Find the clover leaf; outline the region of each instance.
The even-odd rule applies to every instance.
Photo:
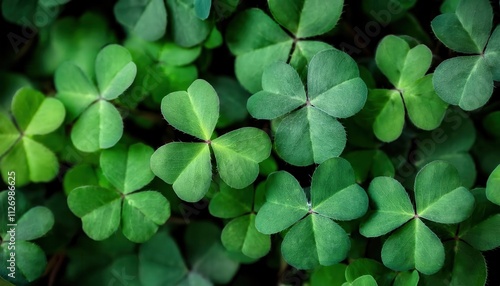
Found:
[[[167,23],[167,13],[164,1],[160,0],[130,1],[132,0],[119,0],[114,7],[114,14],[118,22],[133,33],[146,40],[151,41],[155,41],[163,37],[166,31]]]
[[[219,174],[222,180],[233,188],[241,189],[250,185],[256,178],[259,172],[259,163],[269,157],[271,149],[271,143],[267,134],[259,129],[247,127],[229,132],[215,139],[211,140],[219,114],[219,100],[217,94],[211,85],[203,80],[195,80],[188,89],[189,90],[170,93],[162,99],[162,114],[169,123],[177,129],[204,141],[204,143],[170,143],[158,148],[151,158],[151,167],[156,176],[168,183],[173,185],[174,190],[181,199],[192,202],[199,201],[206,193],[210,185],[212,174],[210,155],[210,147],[213,151]]]
[[[92,152],[113,147],[120,139],[123,133],[123,124],[120,113],[109,101],[117,98],[131,85],[135,78],[137,69],[133,62],[130,54],[125,48],[113,44],[103,48],[96,57],[95,70],[97,86],[90,79],[78,66],[69,62],[62,64],[57,70],[55,76],[55,83],[57,91],[57,98],[61,100],[68,110],[69,120],[79,117],[76,121],[71,132],[71,140],[76,148],[85,152]]]
[[[372,150],[363,150],[355,151],[345,154],[344,158],[349,161],[352,166],[354,170],[356,175],[356,179],[358,183],[364,182],[369,176],[372,178],[379,176],[383,176],[394,177],[395,173],[395,169],[393,164],[387,154],[377,148]]]
[[[350,241],[345,231],[331,219],[343,221],[356,219],[364,215],[368,207],[368,199],[364,190],[356,183],[354,171],[348,162],[341,158],[332,158],[319,165],[313,175],[310,193],[312,197],[309,201],[297,180],[291,175],[284,171],[275,172],[269,176],[266,182],[266,201],[259,210],[255,223],[257,230],[265,234],[271,234],[279,232],[291,226],[282,243],[282,255],[289,264],[297,268],[306,269],[311,269],[319,265],[332,265],[339,262],[345,258],[350,247]]]
[[[366,275],[359,277],[351,282],[346,282],[341,286],[376,286],[378,285],[376,281],[372,276],[368,275]]]
[[[129,240],[136,242],[145,242],[155,234],[159,226],[166,222],[170,215],[170,206],[168,201],[161,193],[154,191],[146,191],[136,192],[153,180],[154,176],[149,166],[149,158],[154,153],[151,147],[139,143],[130,146],[128,149],[120,145],[101,153],[100,163],[104,176],[116,190],[93,185],[78,187],[70,192],[68,198],[68,206],[73,213],[82,219],[83,229],[88,236],[95,240],[102,240],[111,236],[121,225],[123,233]]]
[[[262,257],[268,253],[271,247],[271,243],[270,236],[257,231],[255,224],[256,213],[263,201],[263,194],[264,188],[258,188],[254,191],[252,187],[248,187],[242,190],[231,188],[221,181],[220,186],[220,191],[215,194],[210,202],[209,211],[213,216],[232,219],[224,228],[221,235],[221,241],[228,251],[235,252],[239,252],[251,258],[258,258]]]
[[[493,171],[488,179],[486,187],[486,194],[489,200],[494,203],[498,205],[500,205],[500,165]]]
[[[493,80],[498,80],[499,67],[498,62],[498,28],[491,34],[493,19],[493,10],[488,0],[475,1],[459,0],[454,10],[437,16],[431,23],[434,33],[445,46],[457,52],[474,55],[456,57],[443,61],[435,70],[433,81],[434,88],[441,99],[450,104],[459,106],[463,109],[469,111],[482,107],[490,98],[493,92]]]
[[[436,234],[424,223],[423,219],[442,224],[450,224],[462,222],[471,215],[474,205],[474,197],[468,190],[461,186],[461,181],[457,171],[452,165],[443,161],[434,161],[420,170],[416,177],[414,190],[416,210],[414,208],[410,199],[402,185],[394,179],[387,177],[377,177],[371,182],[368,192],[374,209],[366,220],[361,224],[360,233],[367,237],[376,237],[394,231],[385,242],[382,249],[382,260],[385,265],[393,270],[400,271],[415,269],[424,274],[429,275],[438,272],[443,266],[445,257],[443,245]],[[394,198],[387,201],[387,197]]]
[[[11,109],[17,127],[4,115],[0,113],[0,139],[2,139],[0,145],[0,155],[2,158],[0,162],[0,168],[3,178],[7,183],[8,172],[12,171],[16,172],[16,185],[23,186],[30,182],[46,182],[50,181],[57,175],[59,168],[59,163],[54,153],[48,148],[37,140],[35,136],[48,134],[56,130],[63,123],[66,112],[62,103],[57,99],[50,97],[46,97],[38,91],[30,88],[20,88],[13,97]]]
[[[261,82],[262,74],[269,65],[277,61],[286,62],[290,55],[290,64],[302,75],[307,72],[307,64],[315,54],[323,50],[332,49],[330,45],[322,42],[303,40],[314,36],[323,34],[334,28],[338,21],[342,10],[344,0],[330,0],[326,1],[310,0],[294,0],[290,1],[276,0],[270,0],[268,4],[273,17],[282,25],[292,33],[294,37],[290,37],[277,23],[261,10],[255,8],[244,11],[235,17],[229,26],[226,36],[229,48],[236,57],[235,68],[236,77],[245,89],[252,93],[257,92],[262,89]]]
[[[359,76],[359,71],[355,62],[346,54],[337,50],[331,49],[316,54],[311,61],[308,68],[307,93],[296,71],[291,66],[284,63],[276,63],[269,66],[262,75],[262,84],[263,90],[251,96],[246,104],[251,115],[258,119],[273,119],[283,116],[276,133],[275,144],[277,153],[288,163],[299,166],[305,166],[315,163],[321,163],[330,158],[338,156],[342,153],[346,143],[346,135],[342,126],[334,117],[343,118],[352,116],[362,108],[366,100],[366,86]]]
[[[36,206],[25,211],[20,208],[16,208],[16,216],[20,218],[16,221],[7,221],[7,215],[0,231],[0,275],[16,285],[27,284],[35,280],[43,275],[47,262],[45,253],[40,246],[32,242],[34,240],[44,236],[51,230],[54,224],[54,216],[48,208],[41,206]],[[9,191],[4,191],[0,193],[0,210],[6,215],[10,204],[8,199]],[[13,279],[7,275],[13,271],[9,271],[10,264],[7,260],[11,257],[11,253],[15,253],[15,278]],[[21,194],[16,192],[17,203],[21,202]],[[6,224],[15,224],[15,226],[10,226]],[[15,244],[10,242],[15,240]]]
[[[447,106],[437,95],[432,84],[433,74],[425,75],[431,65],[432,53],[427,46],[420,44],[412,48],[405,39],[392,35],[383,38],[377,48],[375,59],[377,65],[381,71],[389,80],[396,90],[378,89],[371,89],[368,96],[368,101],[362,113],[372,126],[374,133],[378,139],[387,143],[395,140],[401,135],[405,120],[405,108],[412,123],[419,128],[426,130],[431,130],[439,126],[446,112]]]

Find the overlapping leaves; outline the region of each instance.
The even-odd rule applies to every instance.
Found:
[[[493,11],[489,0],[460,0],[453,10],[438,16],[432,21],[431,25],[435,35],[447,47],[457,52],[470,55],[452,58],[444,61],[436,68],[433,84],[438,95],[446,102],[453,105],[457,105],[461,108],[468,111],[477,109],[485,105],[493,93],[493,81],[500,81],[500,28],[496,27],[492,34],[493,16]]]
[[[362,109],[366,100],[367,89],[365,84],[359,76],[359,70],[354,60],[340,50],[331,49],[317,53],[308,65],[307,88],[307,93],[298,74],[292,66],[280,62],[270,65],[264,72],[262,76],[262,91],[258,92],[249,98],[247,105],[250,114],[257,119],[275,119],[281,116],[281,120],[275,134],[275,145],[277,153],[288,163],[299,166],[306,166],[315,163],[319,164],[328,159],[340,155],[344,149],[346,142],[346,135],[343,127],[335,118],[344,118],[352,116]]]
[[[269,157],[271,150],[271,143],[267,134],[263,131],[256,128],[247,127],[229,132],[215,139],[211,140],[219,115],[219,100],[217,94],[211,85],[203,80],[195,80],[188,89],[189,90],[170,93],[162,99],[162,114],[169,123],[177,129],[204,141],[199,143],[186,143],[176,142],[167,144],[159,148],[151,158],[151,168],[156,175],[166,182],[173,185],[173,189],[180,198],[186,201],[195,202],[201,200],[208,190],[212,179],[211,148],[215,157],[218,173],[222,180],[232,188],[241,189],[250,185],[256,178],[259,172],[259,163]]]
[[[474,199],[472,194],[462,186],[457,170],[451,164],[441,161],[435,161],[425,166],[417,175],[414,190],[416,210],[414,208],[408,195],[400,183],[389,177],[377,177],[371,182],[368,192],[374,209],[366,220],[361,224],[360,233],[367,237],[377,237],[394,231],[385,242],[382,249],[382,260],[385,265],[393,270],[400,271],[415,269],[424,274],[430,275],[436,273],[443,267],[445,258],[444,247],[437,235],[424,223],[424,219],[433,222],[443,224],[452,224],[462,222],[470,216],[474,207]]]
[[[404,39],[393,35],[389,35],[382,39],[377,48],[375,59],[378,67],[396,89],[374,89],[370,90],[367,103],[362,115],[364,119],[369,121],[374,133],[379,140],[386,142],[394,141],[401,135],[405,121],[405,113],[407,113],[412,123],[419,128],[426,130],[431,130],[439,126],[444,117],[448,105],[437,96],[432,85],[433,74],[426,75],[432,60],[432,53],[427,46],[420,44],[412,48]]]
[[[345,258],[350,247],[350,240],[346,233],[334,220],[344,221],[358,218],[364,215],[368,207],[368,199],[364,190],[356,184],[354,172],[348,162],[341,158],[332,158],[319,165],[313,175],[309,201],[298,181],[291,175],[284,171],[275,172],[269,176],[266,182],[266,201],[257,214],[255,223],[257,230],[265,234],[271,234],[279,232],[292,226],[285,236],[281,248],[283,257],[292,266],[302,269],[311,269],[321,265],[332,265],[339,262]]]
[[[72,120],[78,117],[71,131],[71,140],[76,148],[85,152],[92,152],[112,147],[121,139],[123,132],[123,123],[120,113],[109,101],[118,98],[131,85],[135,78],[137,70],[136,66],[132,61],[130,53],[124,48],[118,45],[108,45],[101,50],[95,59],[95,70],[97,85],[74,63],[68,62],[61,65],[57,70],[55,76],[55,83],[57,90],[57,98],[63,102],[68,112],[68,119]]]
[[[237,15],[230,25],[226,35],[229,49],[236,56],[235,69],[236,76],[242,85],[249,91],[254,93],[262,89],[261,82],[262,74],[267,66],[276,61],[286,61],[291,54],[290,63],[298,70],[301,75],[306,71],[307,62],[318,52],[332,47],[326,43],[315,41],[307,41],[303,39],[323,34],[334,28],[342,13],[343,0],[294,0],[290,1],[282,0],[272,0],[267,2],[274,19],[294,35],[295,39],[291,37],[272,19],[260,9],[249,9]]]
[[[168,200],[158,192],[149,190],[138,192],[136,191],[147,185],[154,177],[149,165],[149,159],[153,152],[152,148],[141,143],[137,143],[127,148],[121,145],[101,152],[100,165],[104,175],[114,189],[98,186],[83,186],[70,191],[68,198],[68,206],[74,214],[82,219],[83,229],[88,236],[95,240],[102,240],[108,238],[121,226],[124,235],[130,240],[136,242],[145,242],[156,233],[158,227],[166,222],[170,215],[170,206]]]
[[[8,173],[12,171],[16,173],[16,182],[17,186],[23,186],[30,182],[49,182],[57,175],[59,168],[59,163],[57,158],[53,152],[43,144],[37,141],[34,136],[48,134],[54,131],[63,123],[65,115],[65,110],[63,105],[59,100],[50,97],[46,97],[38,91],[30,88],[21,88],[13,97],[11,109],[16,125],[4,114],[0,112],[0,168],[3,179],[7,182]]]

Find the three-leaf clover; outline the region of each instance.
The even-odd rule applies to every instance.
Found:
[[[283,257],[292,266],[302,269],[311,269],[321,265],[328,266],[339,262],[345,258],[350,248],[350,240],[345,231],[331,219],[342,221],[351,220],[361,217],[366,213],[368,206],[368,198],[365,192],[356,182],[354,171],[348,162],[341,158],[332,158],[319,165],[313,174],[309,200],[299,183],[292,175],[284,171],[275,172],[269,176],[266,182],[266,201],[257,214],[255,223],[257,230],[265,234],[274,234],[294,225],[286,234],[281,247]]]
[[[0,210],[2,214],[0,218],[0,276],[5,278],[17,285],[26,284],[33,281],[38,278],[44,273],[47,262],[43,249],[32,241],[41,237],[51,230],[54,224],[54,217],[50,209],[41,206],[37,206],[25,211],[25,199],[20,192],[4,191],[0,193]],[[17,217],[15,222],[8,220],[7,212],[15,211]],[[11,253],[15,254],[14,258],[15,270],[12,271],[8,268],[12,266],[9,260],[12,257]],[[11,206],[9,196],[15,196],[17,205]],[[16,275],[14,279],[7,274],[13,273]]]
[[[412,123],[419,128],[426,130],[432,130],[439,126],[444,117],[448,105],[438,97],[432,84],[433,74],[425,75],[431,65],[432,53],[427,46],[420,44],[412,48],[404,39],[393,35],[389,35],[382,39],[377,48],[375,58],[377,66],[395,88],[391,90],[387,89],[374,89],[370,90],[367,103],[364,112],[364,118],[370,120],[374,133],[379,140],[386,142],[394,141],[401,135],[405,121],[405,108]]]
[[[221,179],[232,188],[241,189],[247,187],[256,179],[259,172],[259,163],[269,157],[271,150],[271,143],[268,135],[260,129],[247,127],[229,132],[215,139],[211,140],[219,115],[219,100],[217,94],[211,85],[203,80],[195,80],[187,91],[172,92],[163,98],[161,106],[163,116],[173,127],[203,141],[198,143],[186,143],[176,142],[167,144],[157,149],[151,158],[151,168],[157,177],[172,185],[179,198],[192,203],[201,200],[208,190],[212,179],[211,149],[215,157],[218,172]]]
[[[240,82],[249,92],[254,93],[262,89],[261,84],[262,75],[267,66],[276,61],[285,61],[290,57],[290,64],[296,68],[301,75],[306,69],[307,64],[316,53],[323,50],[332,48],[329,44],[317,41],[307,41],[303,39],[323,34],[334,28],[340,17],[344,1],[340,0],[271,0],[267,2],[274,19],[294,35],[292,39],[277,23],[261,10],[256,8],[247,10],[236,16],[229,26],[226,37],[229,49],[236,56],[235,69],[236,76]]]
[[[468,111],[482,107],[490,98],[493,92],[493,81],[500,81],[500,27],[496,27],[491,35],[493,20],[493,11],[489,0],[459,0],[455,10],[437,16],[431,23],[432,28],[434,33],[443,44],[454,51],[469,55],[456,57],[444,61],[435,69],[433,84],[438,95],[446,102],[453,105],[457,105],[461,108]]]
[[[360,233],[367,237],[378,237],[394,231],[385,242],[382,249],[382,260],[385,265],[393,270],[400,271],[415,269],[424,274],[430,275],[440,270],[444,264],[445,254],[443,246],[438,236],[424,223],[423,219],[442,224],[450,224],[462,222],[469,217],[473,210],[474,204],[474,197],[467,189],[463,187],[457,170],[451,165],[443,161],[434,161],[420,170],[415,181],[414,191],[416,208],[414,208],[408,194],[399,182],[389,177],[377,177],[371,183],[368,190],[373,209],[370,215],[360,226]]]
[[[118,98],[131,85],[135,78],[137,70],[136,66],[132,61],[130,53],[124,48],[118,45],[113,44],[105,47],[100,51],[95,60],[95,70],[97,86],[91,81],[88,75],[84,73],[80,67],[70,62],[63,63],[57,70],[55,76],[55,83],[57,90],[57,98],[63,102],[67,110],[69,121],[79,116],[74,125],[71,132],[71,140],[76,148],[85,152],[92,152],[113,147],[121,139],[123,132],[123,124],[121,116],[117,109],[109,101]]]
[[[231,252],[240,252],[251,258],[259,258],[267,254],[271,247],[271,243],[270,236],[257,231],[255,224],[256,214],[264,202],[264,192],[265,188],[258,188],[254,191],[252,187],[250,186],[242,190],[234,189],[221,182],[220,187],[220,191],[214,195],[210,202],[209,207],[210,214],[216,217],[227,219],[232,219],[224,228],[221,235],[222,244]]]
[[[53,152],[44,145],[38,142],[35,136],[48,134],[54,131],[63,123],[66,112],[63,105],[59,100],[50,97],[46,97],[38,91],[30,88],[21,88],[14,96],[12,101],[11,110],[15,121],[15,125],[5,114],[0,113],[0,157],[2,157],[0,164],[0,169],[2,173],[2,177],[7,183],[8,174],[12,171],[16,173],[16,182],[17,186],[23,186],[30,182],[49,182],[56,176],[59,170],[59,163],[57,158]]]
[[[250,114],[256,119],[274,119],[283,116],[275,135],[275,144],[276,150],[280,157],[290,164],[301,166],[306,166],[315,163],[319,164],[328,159],[340,155],[346,146],[346,134],[342,124],[338,122],[336,118],[344,118],[352,116],[362,109],[366,101],[367,89],[365,84],[359,76],[359,71],[357,65],[353,59],[345,53],[335,49],[331,49],[320,52],[313,57],[308,67],[307,86],[307,92],[298,74],[292,66],[279,62],[270,65],[264,72],[262,76],[262,91],[256,93],[249,98],[247,105]]]
[[[154,177],[149,165],[149,159],[154,151],[151,147],[138,142],[128,148],[118,145],[111,149],[102,151],[100,158],[100,166],[105,177],[115,189],[93,186],[82,186],[71,191],[68,197],[68,206],[73,213],[82,219],[83,229],[88,236],[95,240],[102,240],[111,236],[121,225],[123,233],[129,240],[136,242],[145,242],[156,233],[158,227],[166,222],[170,215],[170,206],[168,201],[161,193],[154,191],[137,191],[151,182]]]

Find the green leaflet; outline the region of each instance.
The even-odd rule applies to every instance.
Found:
[[[150,168],[150,158],[154,151],[151,147],[140,143],[132,145],[127,149],[125,146],[119,145],[111,149],[105,150],[101,153],[100,159],[100,163],[104,176],[122,193],[127,194],[142,188],[150,182],[155,177]]]
[[[255,214],[250,214],[241,216],[229,222],[224,228],[221,235],[221,241],[228,251],[236,251],[241,252],[251,258],[259,258],[268,253],[271,247],[271,243],[270,236],[260,233],[255,226]]]
[[[344,283],[343,286],[376,286],[378,285],[376,281],[372,276],[368,275],[364,275],[349,283],[349,282]]]
[[[289,53],[292,47],[292,39],[268,16],[261,9],[249,9],[237,15],[230,24],[226,36],[229,49],[236,56],[235,69],[236,76],[245,89],[253,93],[258,92],[261,88],[261,83],[262,73],[268,65],[276,61],[286,61]]]
[[[443,267],[445,257],[444,248],[439,238],[419,219],[414,219],[393,233],[386,241],[382,249],[382,260],[385,265],[394,270],[399,271],[409,270],[415,268],[421,273],[429,275],[435,273]]]
[[[368,94],[368,98],[366,106],[361,113],[368,120],[373,119],[372,127],[375,135],[378,139],[384,142],[390,142],[396,140],[401,135],[405,122],[405,113],[403,101],[399,92],[394,90],[376,89],[371,89]]]
[[[196,16],[202,20],[206,20],[208,18],[212,4],[212,0],[194,0],[194,3]]]
[[[498,25],[494,30],[490,38],[484,54],[485,58],[492,70],[493,76],[494,81],[500,81],[500,28]]]
[[[490,201],[498,205],[500,205],[500,164],[491,174],[488,179],[486,189],[486,195]]]
[[[151,157],[151,168],[154,174],[169,184],[173,184],[173,189],[181,199],[191,202],[195,202],[201,200],[207,192],[210,185],[212,174],[210,155],[210,146],[213,151],[220,177],[230,187],[240,189],[247,187],[255,180],[259,172],[259,163],[269,157],[271,150],[271,143],[267,133],[255,128],[243,128],[229,132],[211,141],[213,133],[219,114],[219,102],[217,94],[211,85],[203,80],[197,80],[189,87],[187,92],[181,91],[169,94],[162,101],[162,113],[169,123],[178,129],[205,141],[204,143],[169,143],[159,148]]]
[[[254,194],[251,186],[241,190],[231,188],[222,181],[219,186],[220,187],[220,191],[214,195],[210,202],[209,207],[210,214],[217,217],[224,218],[234,218],[243,215],[252,211],[252,203],[254,199]]]
[[[350,247],[350,242],[346,233],[339,225],[327,218],[316,214],[311,214],[294,225],[287,233],[284,239],[281,247],[282,255],[288,263],[299,269],[312,269],[320,265],[328,266],[337,263],[345,258]]]
[[[346,265],[341,263],[328,266],[321,266],[315,269],[312,273],[310,280],[311,285],[314,286],[322,285],[341,286],[346,280],[344,274],[346,270]]]
[[[0,113],[0,156],[2,156],[6,152],[13,146],[20,136],[19,132],[12,122],[11,122],[7,116],[2,113]]]
[[[343,0],[330,0],[326,1],[316,0],[295,0],[291,1],[275,0],[271,0],[268,4],[271,12],[276,21],[291,32],[298,38],[305,38],[323,34],[332,29],[336,24],[340,17],[341,11],[342,13]]]
[[[21,217],[17,222],[16,239],[24,241],[29,241],[34,240],[43,236],[50,230],[51,230],[54,224],[54,217],[50,209],[41,206],[37,206],[30,209],[25,213]]]
[[[480,56],[466,56],[448,59],[444,61],[436,68],[433,79],[433,84],[438,95],[446,102],[453,105],[457,105],[464,110],[469,111],[476,109],[486,104],[493,92],[493,76],[490,68],[484,57]]]
[[[209,36],[213,23],[208,20],[204,21],[197,17],[193,3],[193,0],[166,0],[166,4],[169,22],[168,30],[173,39],[179,46],[186,47],[191,47],[199,44],[205,40]]]
[[[146,40],[153,41],[160,39],[165,34],[167,25],[167,14],[164,1],[158,0],[147,0],[138,2],[127,0],[119,0],[114,7],[114,14],[118,22],[133,33]]]
[[[470,53],[477,54],[482,53],[487,42],[492,28],[493,12],[489,1],[484,0],[476,1],[460,0],[457,5],[454,13],[447,13],[437,16],[431,23],[432,28],[434,33],[438,38],[442,42],[449,48],[458,52],[465,53]]]
[[[367,150],[353,151],[342,156],[349,161],[355,172],[356,177],[356,181],[359,183],[364,182],[368,177],[373,178],[380,176],[394,177],[395,173],[395,169],[393,164],[387,154],[380,150],[377,149],[373,150]]]

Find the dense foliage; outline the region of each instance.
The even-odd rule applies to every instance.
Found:
[[[498,1],[480,0],[129,0],[103,1],[39,0],[0,0],[2,19],[0,83],[0,285],[161,285],[327,285],[336,286],[499,285],[500,207],[500,99],[497,88],[500,81],[500,6]]]

